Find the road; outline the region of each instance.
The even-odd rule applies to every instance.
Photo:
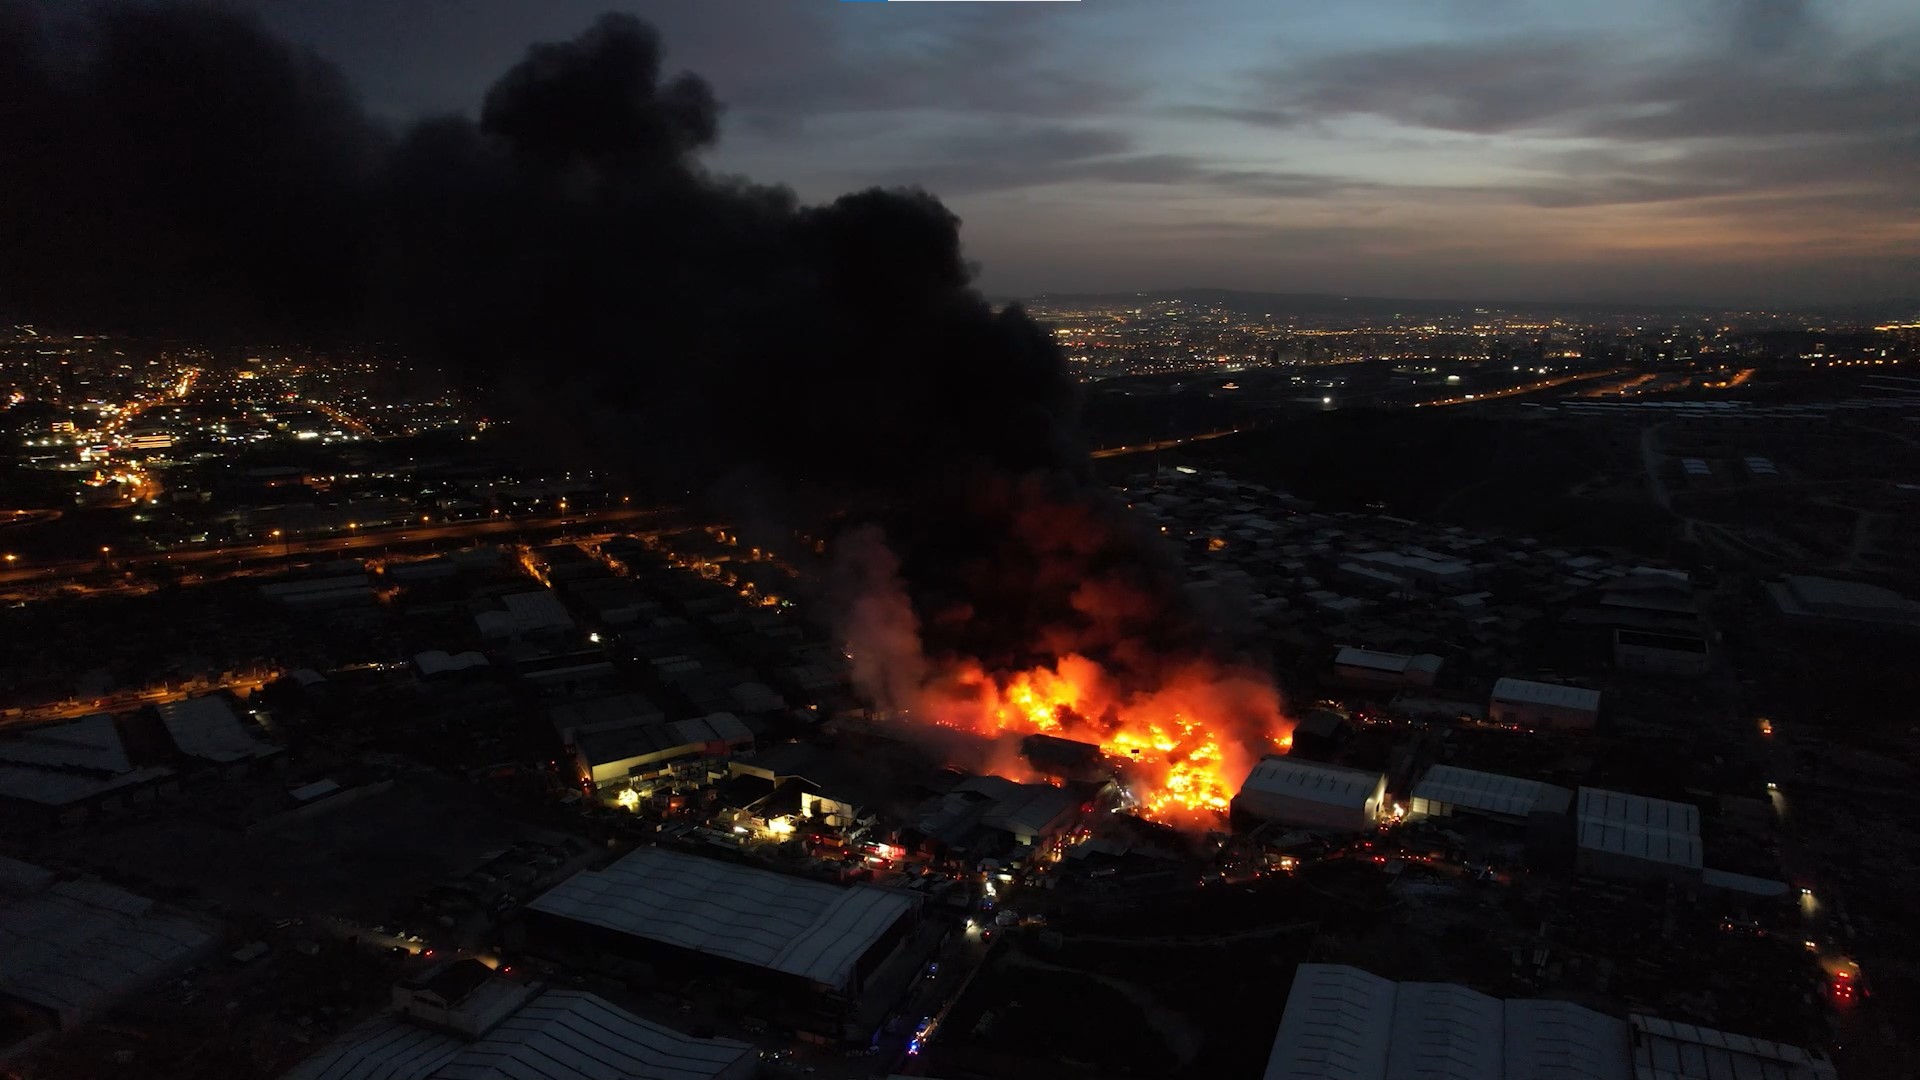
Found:
[[[1597,372],[1572,374],[1538,381],[1504,389],[1415,403],[1412,407],[1444,407],[1481,404],[1486,402],[1531,394],[1589,380],[1621,376],[1629,373],[1629,369],[1620,368]]]
[[[399,543],[414,544],[580,526],[603,526],[651,521],[677,512],[676,508],[623,508],[581,511],[554,518],[504,517],[474,521],[361,530],[311,539],[293,538],[185,548],[164,552],[143,552],[124,555],[107,552],[113,566],[121,568],[187,565],[338,553],[386,547]],[[102,559],[86,559],[28,565],[24,559],[11,562],[0,573],[0,583],[38,583],[100,571]]]
[[[1242,429],[1234,428],[1179,437],[1156,440],[1145,443],[1093,450],[1090,457],[1100,459],[1163,450],[1224,437],[1230,435],[1239,433]]]
[[[26,707],[0,714],[0,727],[76,718],[102,712],[115,713],[176,701],[221,690],[238,691],[244,696],[258,690],[280,676],[278,671],[250,672],[237,676],[233,681],[215,684],[192,684],[178,689],[152,688],[124,691],[103,697],[67,700]]]

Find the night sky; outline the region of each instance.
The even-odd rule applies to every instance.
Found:
[[[536,41],[569,38],[607,8],[636,12],[662,29],[669,66],[704,74],[728,109],[711,168],[789,184],[808,201],[875,184],[924,184],[958,212],[984,287],[995,294],[1197,286],[1459,298],[1636,299],[1743,304],[1824,303],[1920,296],[1920,7],[1907,0],[1616,0],[1595,4],[1509,0],[1414,0],[1301,5],[1263,0],[1087,0],[1077,3],[877,4],[795,0],[612,3],[607,0],[248,0],[271,27],[338,63],[374,113],[401,121],[429,112],[474,111],[484,88]]]

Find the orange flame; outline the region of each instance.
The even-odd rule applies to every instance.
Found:
[[[1174,671],[1152,690],[1123,693],[1098,663],[1069,653],[1050,666],[992,674],[969,662],[949,672],[922,701],[934,723],[987,736],[1042,733],[1098,745],[1109,756],[1126,763],[1129,784],[1145,816],[1159,820],[1194,823],[1227,811],[1239,780],[1259,754],[1291,742],[1291,724],[1282,717],[1276,692],[1264,679],[1198,662]]]

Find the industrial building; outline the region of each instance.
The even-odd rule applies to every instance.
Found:
[[[1619,669],[1649,674],[1689,677],[1697,677],[1706,673],[1708,667],[1709,649],[1706,639],[1696,634],[1676,633],[1621,628],[1614,631],[1614,662]]]
[[[1579,790],[1576,818],[1576,867],[1581,873],[1620,877],[1655,877],[1699,882],[1704,869],[1698,809],[1694,805],[1586,787]]]
[[[0,804],[22,824],[31,821],[34,827],[78,825],[94,817],[112,817],[177,793],[179,785],[174,769],[156,765],[136,767],[129,757],[113,716],[101,713],[66,721],[10,729],[0,741]]]
[[[1298,966],[1265,1073],[1266,1080],[1411,1080],[1430,1077],[1463,1080],[1710,1080],[1751,1077],[1757,1080],[1833,1080],[1835,1069],[1821,1052],[1637,1014],[1624,1020],[1567,1002],[1535,999],[1499,999],[1456,984],[1395,982],[1347,965],[1305,964]]]
[[[1438,764],[1427,771],[1412,789],[1408,810],[1412,818],[1450,816],[1457,813],[1480,815],[1523,825],[1536,813],[1564,815],[1571,805],[1574,794],[1571,790],[1537,781]]]
[[[240,717],[227,697],[215,694],[160,704],[158,710],[162,723],[175,746],[185,756],[218,769],[229,776],[243,773],[258,763],[277,757],[283,749],[258,737]]]
[[[582,781],[598,789],[621,786],[636,778],[650,777],[666,772],[674,762],[700,758],[721,759],[734,753],[751,752],[755,737],[744,723],[730,713],[717,713],[705,717],[674,722],[585,730],[571,729],[571,747]]]
[[[1336,653],[1333,670],[1336,677],[1350,684],[1361,686],[1412,687],[1432,686],[1443,663],[1442,657],[1431,654],[1410,655],[1381,652],[1353,647],[1343,647]]]
[[[1386,778],[1383,773],[1301,760],[1285,756],[1267,756],[1252,769],[1232,803],[1235,815],[1307,828],[1331,831],[1359,831],[1375,826],[1390,809],[1386,795]]]
[[[475,1080],[482,1077],[509,1077],[521,1080],[742,1080],[757,1075],[758,1062],[754,1047],[736,1040],[692,1037],[629,1013],[592,994],[512,981],[496,976],[477,959],[454,961],[394,987],[393,1010],[359,1024],[285,1075],[285,1080]]]
[[[1494,722],[1531,728],[1591,729],[1597,724],[1602,693],[1591,689],[1505,677],[1497,680],[1492,691],[1489,707],[1489,718]]]
[[[1811,625],[1858,629],[1889,629],[1920,630],[1920,605],[1889,589],[1864,583],[1801,575],[1787,575],[1780,582],[1767,584],[1768,592],[1781,613],[1789,619]]]
[[[1078,822],[1083,800],[1060,786],[1038,783],[1024,784],[992,775],[967,777],[946,793],[925,799],[908,817],[911,831],[923,838],[925,848],[932,852],[1016,858],[1068,831]]]
[[[583,871],[526,905],[523,927],[528,949],[536,953],[590,957],[603,963],[635,965],[686,975],[725,975],[742,984],[790,995],[852,999],[911,931],[920,909],[919,897],[873,886],[841,886],[667,850],[642,848],[599,871]]]
[[[0,857],[0,1003],[42,1030],[69,1030],[109,1009],[116,1002],[182,970],[209,952],[218,940],[218,928],[189,915],[164,911],[152,900],[96,880],[66,878],[31,864]]]

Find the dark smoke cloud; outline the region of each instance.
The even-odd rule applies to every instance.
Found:
[[[804,208],[785,189],[708,175],[696,155],[717,138],[721,108],[704,80],[662,73],[656,33],[634,18],[608,14],[573,41],[535,46],[487,92],[476,119],[449,115],[390,131],[367,116],[332,67],[225,9],[190,6],[105,6],[76,24],[43,25],[26,6],[0,7],[0,138],[10,157],[0,176],[0,301],[15,317],[99,329],[239,337],[374,338],[401,342],[541,421],[539,429],[610,466],[650,463],[665,487],[693,490],[751,464],[781,482],[902,493],[948,471],[1050,469],[1070,463],[1071,383],[1047,337],[1018,311],[994,312],[971,287],[954,216],[924,192],[872,190]]]
[[[0,239],[0,299],[17,317],[84,328],[258,340],[265,336],[397,341],[484,391],[529,437],[670,494],[748,490],[760,515],[793,521],[795,508],[830,509],[884,531],[855,531],[841,546],[840,604],[854,636],[894,643],[865,659],[862,683],[876,699],[914,697],[935,667],[961,657],[994,672],[1043,663],[1069,651],[1096,661],[1121,693],[1147,687],[1206,650],[1171,568],[1087,479],[1073,434],[1074,385],[1048,336],[1017,309],[994,311],[972,287],[954,214],[919,190],[871,190],[804,207],[785,189],[707,173],[697,155],[718,137],[721,108],[699,77],[662,73],[656,33],[634,18],[608,14],[572,41],[535,46],[487,92],[476,116],[434,116],[395,131],[369,118],[332,67],[223,8],[105,5],[77,24],[49,27],[0,0]]]

